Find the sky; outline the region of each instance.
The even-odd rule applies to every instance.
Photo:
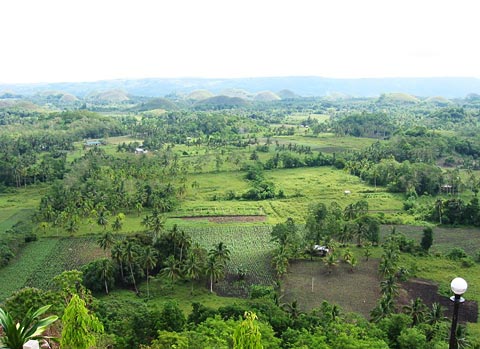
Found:
[[[133,1],[115,0],[6,0],[0,2],[0,83],[94,81],[107,79],[196,77],[217,78],[289,76],[317,76],[342,78],[393,77],[425,77],[442,76],[480,77],[480,47],[478,43],[480,2],[476,0],[293,0],[137,0]]]

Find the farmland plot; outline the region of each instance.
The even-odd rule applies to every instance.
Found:
[[[275,280],[273,268],[272,269],[270,254],[274,247],[273,243],[270,240],[271,227],[265,226],[242,226],[234,227],[220,227],[186,228],[185,230],[192,238],[192,240],[208,250],[212,248],[221,241],[228,247],[231,252],[231,259],[227,265],[226,282],[219,283],[215,286],[218,293],[231,295],[239,295],[243,294],[248,286],[252,284],[273,285]],[[246,274],[244,281],[238,279],[239,269],[244,270]]]

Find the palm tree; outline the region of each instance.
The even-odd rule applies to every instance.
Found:
[[[133,265],[136,261],[138,257],[137,248],[138,246],[132,241],[127,241],[125,245],[123,250],[123,254],[124,260],[128,263],[134,287],[136,294],[140,293],[139,292],[138,289],[136,285],[136,282],[133,271]]]
[[[297,319],[302,313],[298,307],[298,303],[297,300],[294,300],[290,303],[286,303],[282,304],[281,308],[289,314],[291,319]]]
[[[230,251],[226,245],[222,242],[219,242],[216,246],[209,251],[209,256],[214,256],[220,262],[224,264],[226,264],[226,262],[230,260]]]
[[[115,216],[115,219],[112,225],[112,229],[116,232],[118,232],[122,229],[123,225],[123,220],[125,219],[125,215],[122,213],[120,213]]]
[[[211,255],[210,255],[205,266],[205,271],[206,275],[210,278],[210,292],[213,293],[213,283],[223,276],[224,272],[224,264],[219,261],[215,256]]]
[[[373,322],[377,322],[393,313],[395,310],[395,303],[392,297],[391,297],[387,295],[383,295],[379,300],[375,308],[371,311],[370,315]]]
[[[146,246],[143,252],[141,262],[146,271],[147,293],[147,297],[149,297],[149,270],[153,269],[156,265],[157,263],[157,259],[158,255],[156,250],[152,247],[150,246]]]
[[[50,304],[46,306],[42,307],[35,311],[31,307],[28,311],[21,323],[15,323],[11,315],[0,308],[0,326],[2,329],[3,334],[2,339],[2,348],[17,349],[22,349],[24,344],[31,339],[35,340],[40,339],[49,338],[42,335],[49,325],[50,325],[58,319],[58,316],[52,315],[40,320],[38,318],[50,308]]]
[[[79,229],[78,221],[76,217],[77,216],[72,216],[68,221],[66,226],[65,229],[68,232],[73,236]]]
[[[191,237],[182,230],[179,234],[177,240],[177,242],[180,248],[180,254],[179,259],[180,263],[182,262],[183,258],[183,254],[184,250],[189,248],[190,247],[192,242]]]
[[[104,234],[100,236],[97,240],[98,245],[102,248],[106,256],[107,256],[106,250],[110,248],[115,242],[115,240],[113,234],[110,232],[105,232]]]
[[[113,259],[114,259],[119,267],[121,275],[122,282],[124,281],[123,266],[124,257],[123,248],[123,244],[119,242],[116,242],[111,251],[111,255]]]
[[[114,272],[113,266],[111,260],[104,258],[105,259],[101,259],[101,265],[100,263],[101,268],[97,271],[100,273],[99,278],[100,279],[104,281],[104,285],[106,293],[107,294],[109,293],[108,284],[112,282],[113,276],[113,270]]]
[[[98,213],[97,220],[97,224],[103,227],[104,230],[106,230],[106,228],[109,222],[108,218],[110,214],[109,211],[105,210],[100,210]]]
[[[351,259],[353,255],[351,251],[350,251],[348,247],[344,252],[343,257],[343,261],[348,264]]]
[[[279,278],[284,274],[286,273],[288,268],[289,262],[289,255],[285,247],[286,246],[281,245],[275,252],[274,256],[272,258],[272,263],[277,273],[277,277]]]
[[[329,274],[331,274],[333,270],[333,269],[338,263],[336,255],[333,253],[332,253],[328,255],[328,256],[325,260],[325,265],[327,266]]]
[[[363,254],[367,262],[369,259],[369,258],[372,254],[371,248],[372,244],[369,242],[367,242],[364,246],[364,252]]]
[[[186,260],[185,259],[184,270],[185,276],[187,276],[191,281],[191,295],[193,295],[193,289],[194,281],[198,279],[202,273],[202,266],[203,268],[201,261],[195,253],[190,253]]]
[[[381,292],[384,295],[388,295],[392,297],[396,297],[398,294],[398,286],[396,282],[395,275],[391,274],[386,277],[386,279],[380,282],[380,286]]]
[[[173,282],[181,276],[182,272],[179,262],[175,259],[173,255],[171,255],[165,260],[164,265],[164,267],[161,272],[161,275],[165,276],[171,280],[172,282],[172,288],[173,286]]]
[[[357,257],[356,259],[355,255],[352,255],[347,261],[347,262],[350,266],[350,272],[354,273],[353,272],[354,268],[357,266],[358,262]]]
[[[417,325],[423,322],[425,318],[426,311],[426,307],[421,298],[418,297],[414,300],[410,300],[409,304],[403,307],[404,312],[412,318],[412,327]]]
[[[434,302],[432,305],[430,312],[426,315],[428,321],[430,325],[434,325],[439,322],[440,322],[445,319],[444,314],[443,316],[444,310],[440,303]]]
[[[435,207],[437,210],[439,218],[439,223],[442,224],[442,216],[443,202],[441,198],[438,198],[435,203]]]
[[[146,215],[142,221],[142,225],[144,225],[147,229],[151,231],[153,235],[153,241],[155,242],[158,238],[158,237],[163,230],[165,225],[165,219],[160,213],[157,209],[154,209],[151,216],[147,215]]]

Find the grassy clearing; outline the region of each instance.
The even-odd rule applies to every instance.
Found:
[[[289,143],[306,146],[310,146],[313,151],[321,151],[325,153],[338,153],[349,150],[358,150],[371,145],[377,141],[377,139],[352,137],[348,136],[342,137],[338,137],[331,133],[322,133],[317,136],[309,135],[307,132],[307,135],[279,136],[272,137],[271,140],[274,144],[277,140],[279,144],[287,144]],[[302,132],[306,132],[303,129]]]
[[[434,227],[433,244],[430,250],[431,254],[439,253],[444,254],[448,253],[452,248],[457,247],[464,249],[467,254],[474,256],[480,251],[480,228],[468,227]],[[415,241],[419,244],[422,238],[424,228],[420,226],[400,225],[395,226],[395,231],[404,234],[407,238],[416,240]],[[384,238],[391,232],[392,226],[382,226],[381,233],[382,237]]]
[[[163,280],[157,278],[150,281],[150,299],[142,298],[148,305],[149,308],[160,309],[169,301],[177,302],[179,306],[187,317],[191,313],[192,309],[191,303],[198,302],[208,307],[216,309],[223,306],[234,304],[242,304],[244,300],[233,297],[223,297],[217,296],[214,292],[213,294],[208,291],[206,286],[202,283],[195,284],[193,295],[190,294],[191,286],[190,282],[185,282],[181,281],[172,286]],[[127,290],[113,290],[107,295],[98,295],[97,297],[106,303],[113,302],[117,300],[128,301],[138,301],[139,299],[135,292]],[[141,294],[146,296],[146,283],[142,282],[139,287]]]
[[[295,124],[297,125],[306,120],[309,118],[312,120],[316,120],[320,122],[324,122],[330,119],[330,116],[326,114],[305,113],[291,113],[293,114],[287,116],[286,119],[286,123],[291,124]]]

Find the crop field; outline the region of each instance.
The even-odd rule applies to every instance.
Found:
[[[238,269],[244,269],[246,272],[245,284],[252,284],[273,285],[275,277],[273,269],[270,263],[270,254],[274,247],[270,239],[271,228],[266,226],[250,226],[242,227],[220,227],[188,228],[184,230],[191,236],[193,241],[198,243],[208,250],[212,248],[221,241],[228,247],[231,252],[231,259],[227,265],[227,278],[235,279]],[[227,291],[226,289],[227,285],[220,283],[215,286],[221,289],[222,293]]]
[[[29,278],[42,266],[43,266],[48,256],[53,252],[55,252],[57,241],[53,239],[46,239],[29,243],[22,249],[20,254],[16,257],[14,261],[7,266],[0,269],[0,300],[3,300],[9,296],[15,291],[25,286]]]
[[[97,245],[94,238],[72,238],[58,239],[46,238],[29,243],[22,249],[20,254],[6,267],[0,269],[0,301],[11,295],[14,291],[23,287],[48,288],[53,277],[66,270],[77,269],[83,265],[96,258],[103,256],[103,251]]]

